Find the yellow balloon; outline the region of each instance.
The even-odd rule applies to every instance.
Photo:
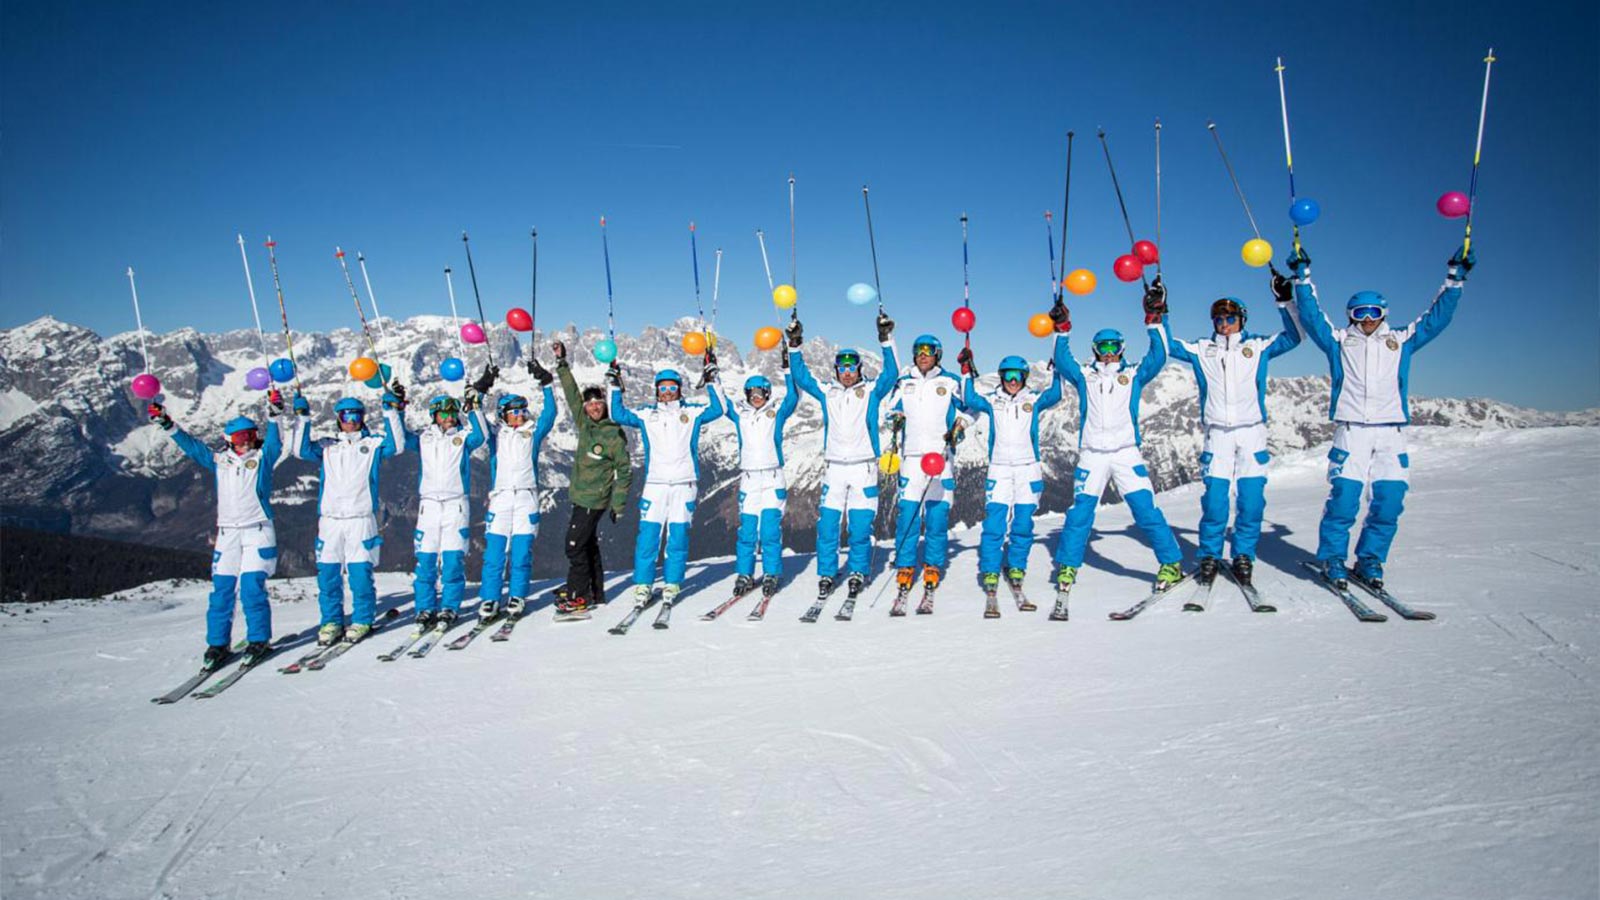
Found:
[[[881,474],[892,475],[897,474],[900,468],[901,457],[892,451],[885,450],[880,456],[879,461],[879,466]]]
[[[784,310],[794,307],[797,301],[797,293],[794,287],[785,284],[777,286],[773,291],[773,302],[777,308]]]
[[[1255,238],[1246,242],[1241,249],[1241,257],[1247,265],[1258,268],[1267,265],[1271,260],[1273,253],[1271,245],[1266,241],[1259,238]]]

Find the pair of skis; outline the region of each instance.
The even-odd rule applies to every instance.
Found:
[[[702,621],[713,621],[719,617],[755,590],[757,586],[762,586],[762,596],[758,603],[746,617],[747,621],[762,621],[770,604],[776,592],[768,593],[764,586],[754,583],[744,592],[734,592],[729,599],[720,604],[700,617]]]
[[[660,591],[652,591],[650,597],[642,602],[636,602],[623,619],[607,631],[614,635],[625,635],[629,630],[649,608],[656,606],[662,595]],[[675,598],[672,603],[662,603],[653,625],[654,629],[669,629],[671,612],[679,598]]]
[[[837,621],[852,621],[856,604],[866,584],[865,578],[851,578],[847,584],[847,598],[833,618]],[[837,582],[832,582],[826,590],[820,590],[815,601],[800,618],[801,623],[815,623],[821,615],[826,604],[838,586]]]
[[[1302,565],[1310,571],[1320,583],[1337,596],[1360,622],[1385,622],[1388,618],[1385,614],[1375,611],[1346,588],[1341,588],[1328,578],[1324,569],[1311,561],[1302,560]],[[1433,620],[1437,617],[1432,612],[1411,607],[1395,597],[1385,589],[1375,585],[1352,570],[1348,577],[1349,582],[1358,585],[1366,592],[1405,619],[1417,621]]]
[[[1026,597],[1021,582],[1007,579],[1007,584],[1019,612],[1033,611],[1037,609],[1036,605]],[[998,589],[985,589],[985,602],[984,619],[996,619],[1001,617],[998,599]]]
[[[236,667],[225,676],[202,690],[197,690],[225,667],[225,662],[214,666],[204,666],[196,673],[165,694],[152,698],[152,702],[161,705],[173,704],[193,693],[195,699],[207,699],[215,697],[239,681],[246,673],[277,653],[284,646],[299,638],[302,633],[295,633],[281,638],[274,642],[262,653],[253,657],[248,656]],[[234,652],[243,651],[245,644],[241,642],[234,645]]]

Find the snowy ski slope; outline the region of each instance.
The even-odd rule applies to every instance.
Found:
[[[147,702],[192,672],[202,640],[203,585],[150,586],[121,601],[61,603],[0,616],[0,896],[12,898],[869,897],[1564,898],[1596,895],[1600,877],[1600,716],[1600,429],[1564,428],[1509,431],[1414,430],[1413,485],[1389,577],[1396,594],[1439,615],[1438,621],[1359,624],[1332,595],[1295,574],[1312,549],[1325,486],[1318,450],[1276,464],[1257,584],[1281,612],[1251,615],[1235,588],[1219,580],[1207,613],[1184,613],[1171,597],[1127,624],[1105,618],[1142,595],[1154,566],[1121,504],[1105,508],[1069,624],[1046,622],[1048,547],[1036,548],[1029,582],[1041,610],[985,622],[975,580],[977,530],[958,532],[954,569],[933,616],[890,620],[873,584],[851,624],[831,620],[842,592],[815,626],[796,622],[815,589],[810,572],[795,577],[760,624],[744,621],[749,599],[713,624],[695,618],[722,600],[733,575],[726,559],[696,564],[672,629],[607,636],[621,602],[586,623],[553,624],[544,609],[505,642],[380,664],[374,657],[398,640],[396,627],[316,673],[253,672],[220,698],[159,707]],[[312,584],[273,582],[279,633],[315,624]],[[1192,555],[1198,495],[1191,485],[1159,498]],[[409,603],[407,578],[384,575],[384,604]],[[1039,521],[1052,548],[1060,516]]]

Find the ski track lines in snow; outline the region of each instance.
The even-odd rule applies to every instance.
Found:
[[[1312,548],[1325,487],[1317,453],[1284,460],[1274,472],[1258,584],[1281,612],[1251,615],[1233,585],[1218,581],[1207,613],[1185,613],[1168,597],[1131,623],[1104,617],[1141,596],[1155,565],[1119,505],[1102,509],[1098,541],[1066,624],[1045,622],[1048,546],[1034,549],[1030,586],[1042,610],[985,622],[975,581],[977,529],[956,533],[953,571],[933,616],[890,620],[870,587],[853,623],[834,622],[839,594],[815,626],[794,621],[815,591],[810,571],[785,587],[762,623],[745,622],[752,597],[712,624],[694,618],[726,597],[731,572],[685,600],[668,632],[603,633],[625,608],[616,601],[588,623],[554,624],[540,611],[508,642],[380,664],[398,627],[316,673],[254,672],[217,700],[158,707],[146,701],[189,674],[200,642],[205,587],[113,603],[61,603],[4,619],[0,632],[0,865],[5,898],[816,897],[1593,897],[1600,835],[1600,624],[1592,587],[1600,569],[1600,443],[1593,428],[1484,432],[1414,431],[1414,483],[1389,576],[1401,597],[1440,614],[1436,622],[1357,623],[1329,592],[1294,575]],[[280,634],[314,624],[310,589],[274,583],[277,596],[305,595],[274,608]],[[1191,486],[1161,498],[1191,556],[1198,495]],[[404,573],[381,575],[386,602],[409,592]],[[1040,520],[1050,548],[1061,521]]]

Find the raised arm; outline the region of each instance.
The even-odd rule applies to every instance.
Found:
[[[790,365],[789,370],[792,381],[803,392],[811,396],[819,402],[824,402],[824,395],[819,385],[811,373],[799,348],[790,348],[789,353]]]
[[[209,471],[215,471],[216,465],[213,451],[202,442],[179,427],[175,425],[167,431],[168,435],[186,456]]]
[[[1294,305],[1290,303],[1279,303],[1277,308],[1284,327],[1273,339],[1265,351],[1267,359],[1273,358],[1297,347],[1302,342],[1303,334]]]
[[[541,445],[553,428],[555,420],[555,398],[553,389],[546,383],[541,389],[544,404],[535,426],[535,432],[533,442],[536,449]]]
[[[468,428],[468,434],[465,440],[466,451],[469,455],[477,449],[485,444],[487,440],[487,433],[480,411],[476,407],[466,413],[466,417]]]
[[[1166,347],[1167,343],[1166,330],[1162,322],[1158,321],[1146,325],[1150,340],[1150,346],[1146,356],[1141,361],[1135,373],[1136,380],[1141,386],[1149,383],[1164,366],[1167,359]]]
[[[579,421],[582,414],[582,398],[574,377],[564,356],[557,359],[557,375],[560,382],[567,407],[575,423]]]
[[[776,432],[781,435],[788,419],[798,408],[800,393],[791,369],[785,376],[785,395],[777,410],[776,423]]]
[[[965,407],[974,414],[982,413],[993,414],[993,408],[987,398],[982,395],[972,375],[966,375],[962,384]]]
[[[283,443],[280,429],[275,418],[269,418],[264,431],[261,450],[261,456],[262,464],[268,467],[274,467],[280,462],[283,455]]]
[[[1052,362],[1057,373],[1081,393],[1085,387],[1085,380],[1082,370],[1073,358],[1071,354],[1068,334],[1058,332],[1052,355]]]
[[[1414,352],[1420,349],[1440,334],[1451,322],[1460,298],[1465,278],[1475,263],[1475,254],[1467,253],[1464,262],[1460,250],[1450,260],[1446,279],[1429,309],[1409,327],[1410,335],[1408,339]]]
[[[399,409],[385,408],[381,414],[384,421],[384,438],[379,447],[379,459],[386,459],[401,454],[406,445],[396,438],[397,431],[402,435],[406,434],[404,422]]]
[[[1051,373],[1049,386],[1041,392],[1035,403],[1035,416],[1044,411],[1058,404],[1063,399],[1062,379],[1058,371]]]
[[[707,385],[707,392],[708,402],[705,408],[699,414],[697,418],[697,426],[702,426],[722,417],[725,409],[720,389],[715,384]]]
[[[631,410],[624,404],[623,391],[619,388],[614,387],[611,393],[611,417],[620,425],[635,428],[643,428],[643,421]]]
[[[889,336],[880,342],[883,353],[883,369],[875,383],[873,393],[880,401],[894,389],[898,381],[899,369],[893,337]]]

